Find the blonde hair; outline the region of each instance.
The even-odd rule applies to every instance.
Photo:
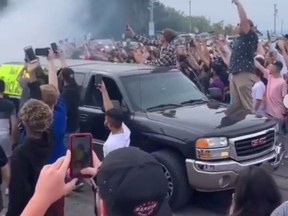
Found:
[[[19,117],[21,122],[23,123],[25,127],[28,127],[31,131],[36,132],[43,132],[47,130],[47,129],[51,127],[53,120],[53,113],[51,109],[48,105],[41,101],[40,100],[30,99],[24,104],[19,113]]]
[[[45,84],[47,85],[41,85],[42,99],[42,101],[48,105],[52,110],[57,103],[59,96],[60,95],[58,90],[54,85],[50,84]]]

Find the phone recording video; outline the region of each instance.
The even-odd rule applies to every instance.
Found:
[[[55,43],[51,43],[51,47],[53,52],[56,53],[58,52],[58,47],[56,43],[54,42]]]
[[[25,56],[26,61],[29,63],[34,63],[38,61],[37,56],[36,56],[34,51],[32,47],[33,46],[28,46],[24,48]]]
[[[70,170],[70,177],[75,178],[88,178],[92,176],[86,176],[80,173],[83,168],[91,167],[93,166],[92,155],[92,135],[90,134],[81,133],[79,134],[71,134],[70,137],[70,149],[71,153]]]
[[[35,51],[36,56],[48,57],[49,53],[49,48],[36,48]]]
[[[103,78],[103,76],[99,74],[97,75],[96,75],[94,79],[95,79],[94,82],[95,82],[95,86],[97,86],[101,84],[102,84]]]

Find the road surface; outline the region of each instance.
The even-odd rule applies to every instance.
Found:
[[[189,205],[178,212],[175,212],[174,216],[186,216],[190,215],[205,216],[223,216],[227,215],[227,211],[229,207],[231,199],[231,192],[227,192],[215,193],[196,193],[193,200]],[[89,188],[84,188],[83,192],[79,193],[73,192],[67,199],[66,212],[66,216],[93,216],[93,200],[92,193]],[[283,197],[283,201],[288,199],[288,186],[287,182],[288,178],[288,160],[284,158],[284,161],[281,167],[277,171],[272,174],[277,183],[282,193]]]
[[[174,213],[174,216],[188,216],[192,215],[203,216],[223,216],[227,215],[227,211],[229,207],[231,200],[231,191],[226,192],[216,193],[201,193],[197,192],[194,197],[190,204],[189,204],[184,208],[179,211]],[[79,192],[74,192],[66,198],[66,203],[65,216],[94,216],[93,207],[93,198],[92,193],[90,187],[86,186]],[[280,168],[272,174],[273,177],[277,183],[282,193],[283,201],[288,200],[288,159],[285,158]],[[7,206],[7,197],[4,195],[5,206]]]

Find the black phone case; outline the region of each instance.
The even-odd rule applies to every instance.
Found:
[[[36,56],[42,56],[47,57],[49,54],[49,48],[39,48],[35,49],[35,52]]]
[[[103,76],[99,75],[96,75],[95,78],[94,83],[95,81],[95,85],[99,85],[102,84]]]
[[[25,58],[27,62],[31,62],[37,59],[37,57],[34,52],[33,48],[29,48],[25,50]]]
[[[51,47],[54,53],[57,53],[58,49],[58,47],[56,43],[51,43]]]

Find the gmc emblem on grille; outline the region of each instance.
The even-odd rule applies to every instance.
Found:
[[[263,138],[259,138],[251,141],[251,146],[254,147],[260,146],[265,144],[266,142],[266,137],[261,137]]]

